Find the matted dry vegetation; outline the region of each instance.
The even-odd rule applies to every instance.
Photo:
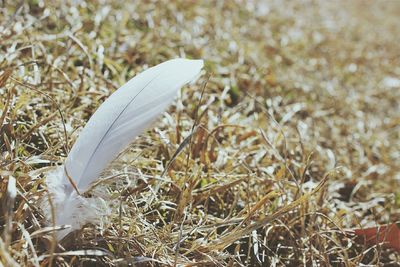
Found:
[[[380,245],[368,246],[357,242],[347,229],[400,221],[400,193],[398,189],[400,178],[400,52],[399,48],[400,24],[400,1],[198,1],[36,1],[2,1],[0,12],[0,197],[2,208],[0,219],[0,266],[79,266],[83,265],[198,266],[302,266],[358,266],[362,264],[396,266],[400,258],[395,252]],[[185,87],[172,108],[147,132],[137,139],[107,170],[104,176],[117,175],[105,181],[96,189],[96,194],[111,204],[112,214],[103,218],[100,225],[89,225],[60,244],[53,242],[52,228],[45,222],[38,203],[47,196],[44,176],[48,168],[62,163],[81,128],[95,110],[113,91],[143,69],[177,56],[206,59],[206,72],[195,86]],[[15,199],[6,192],[11,177],[16,179],[17,193]]]

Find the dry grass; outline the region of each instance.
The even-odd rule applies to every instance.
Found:
[[[371,247],[357,244],[346,229],[400,221],[400,133],[400,56],[398,44],[400,33],[400,3],[396,1],[254,1],[179,1],[158,3],[154,1],[100,1],[20,1],[16,2],[2,0],[0,12],[0,200],[2,211],[0,217],[0,266],[79,266],[83,265],[200,266],[358,266],[362,264],[396,266],[400,255],[379,245]],[[99,190],[112,207],[112,215],[104,219],[102,225],[89,225],[59,245],[52,241],[52,229],[46,225],[37,203],[47,196],[44,178],[46,168],[61,164],[81,128],[95,110],[115,89],[144,68],[177,56],[206,59],[208,72],[198,84],[184,89],[180,97],[154,129],[142,135],[114,162],[105,175],[120,174],[115,178],[104,181]],[[11,194],[16,181],[16,198]],[[188,144],[180,146],[194,132]]]

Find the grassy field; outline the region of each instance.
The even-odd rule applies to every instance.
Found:
[[[322,266],[399,266],[399,253],[380,244],[370,245],[357,241],[350,229],[400,222],[400,38],[400,1],[330,1],[320,0],[276,1],[4,1],[0,5],[0,266]],[[44,217],[39,203],[48,196],[45,181],[47,171],[62,163],[83,126],[100,104],[116,89],[145,68],[176,57],[205,59],[205,72],[196,84],[184,87],[171,108],[145,133],[138,138],[107,169],[103,176],[118,175],[101,183],[92,194],[93,198],[101,199],[111,208],[107,216],[99,215],[99,222],[89,224],[60,243],[53,241],[54,228]],[[7,189],[14,178],[17,190],[15,198]]]

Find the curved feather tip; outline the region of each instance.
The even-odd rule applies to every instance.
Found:
[[[56,225],[67,224],[72,226],[71,230],[61,232],[58,237],[60,239],[72,230],[78,229],[85,223],[92,222],[103,212],[109,212],[103,207],[98,209],[98,203],[93,199],[87,199],[78,195],[76,191],[84,193],[92,183],[98,179],[101,173],[116,156],[157,117],[171,104],[181,87],[197,78],[203,66],[203,60],[173,59],[148,69],[136,76],[116,91],[99,107],[86,124],[69,154],[64,165],[48,175],[46,180],[51,194],[56,215],[55,220]],[[46,204],[42,207],[50,221],[51,209]]]

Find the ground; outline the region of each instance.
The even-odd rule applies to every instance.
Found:
[[[381,244],[365,244],[354,236],[350,230],[400,221],[400,52],[398,43],[400,34],[400,1],[326,1],[322,0],[274,1],[13,1],[3,0],[0,10],[0,198],[2,211],[0,217],[0,266],[66,266],[97,265],[112,266],[134,264],[141,266],[227,266],[395,266],[400,260],[398,252]],[[121,85],[144,69],[175,57],[205,59],[205,70],[197,83],[183,88],[178,98],[166,113],[136,140],[108,167],[103,176],[119,174],[117,178],[102,182],[91,197],[102,198],[111,209],[111,213],[58,244],[53,240],[52,226],[44,218],[39,201],[48,197],[45,180],[48,170],[62,163],[85,123],[101,103]],[[15,198],[10,184],[16,180]]]

